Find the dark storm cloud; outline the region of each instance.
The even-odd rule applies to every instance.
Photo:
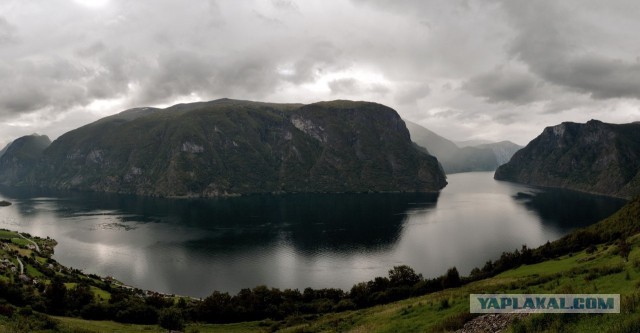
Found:
[[[63,59],[53,58],[42,61],[23,61],[11,64],[0,65],[0,72],[4,79],[0,83],[0,109],[10,113],[17,113],[37,110],[49,106],[64,108],[89,102],[90,97],[81,83],[88,73],[83,68]],[[8,80],[5,78],[13,78]]]
[[[140,85],[140,91],[137,95],[136,104],[142,105],[168,102],[182,95],[196,94],[200,96],[242,98],[249,96],[257,99],[275,91],[284,82],[289,81],[299,83],[312,81],[314,71],[323,69],[328,63],[314,59],[303,58],[293,66],[292,70],[286,74],[278,73],[277,69],[278,65],[276,58],[271,58],[263,54],[249,53],[231,58],[214,54],[203,54],[187,51],[178,51],[160,55],[156,60],[143,80],[135,82]]]
[[[510,13],[512,25],[516,28],[517,36],[511,44],[510,51],[521,60],[528,65],[532,72],[551,83],[579,92],[587,94],[596,99],[619,98],[640,98],[640,64],[637,59],[638,54],[615,55],[606,48],[622,49],[627,48],[632,41],[620,36],[608,36],[600,31],[606,31],[608,26],[616,23],[616,16],[640,17],[640,6],[622,6],[625,2],[612,2],[612,5],[602,8],[601,14],[597,19],[583,20],[577,15],[584,4],[580,2],[560,2],[548,1],[504,1],[504,8]]]
[[[505,69],[496,69],[471,78],[461,87],[473,94],[484,98],[490,103],[508,102],[519,105],[533,102],[541,98],[540,89],[541,82],[537,79],[528,73],[504,70]]]
[[[620,98],[624,97],[640,99],[640,63],[636,62],[631,62],[613,58],[607,58],[599,56],[584,55],[569,58],[560,64],[556,63],[542,64],[535,67],[541,74],[545,78],[554,83],[565,86],[572,89],[589,94],[595,99]]]

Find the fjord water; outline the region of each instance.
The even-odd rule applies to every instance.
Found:
[[[353,284],[386,274],[395,265],[407,264],[426,277],[438,276],[454,265],[463,274],[506,251],[511,251],[525,244],[534,247],[559,238],[574,228],[589,225],[613,213],[625,203],[621,200],[566,191],[542,189],[493,180],[490,171],[448,175],[449,185],[438,194],[335,194],[261,195],[232,198],[204,199],[167,199],[96,193],[57,193],[4,188],[0,189],[0,198],[12,201],[14,205],[0,209],[0,227],[26,232],[43,237],[50,236],[58,241],[54,258],[65,265],[103,276],[112,276],[129,285],[161,292],[203,297],[215,290],[236,292],[242,288],[264,285],[281,288],[330,287],[349,289]]]

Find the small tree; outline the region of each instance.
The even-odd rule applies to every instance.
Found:
[[[61,315],[65,313],[66,305],[67,288],[59,277],[54,277],[49,285],[44,292],[45,300],[47,308],[47,312],[51,314]]]
[[[162,310],[159,315],[159,325],[163,328],[170,330],[175,330],[180,331],[184,330],[184,319],[181,311],[175,308],[171,307],[172,308],[167,308]]]
[[[67,307],[71,310],[79,310],[93,301],[94,295],[90,288],[89,284],[83,283],[79,283],[73,288],[67,291],[66,300],[67,298]]]
[[[460,285],[460,277],[456,267],[455,267],[448,269],[447,273],[443,276],[442,277],[442,285],[444,289],[449,288],[456,287]]]
[[[394,266],[392,270],[389,270],[389,280],[392,286],[408,286],[410,287],[421,281],[423,278],[421,274],[416,274],[414,270],[410,267],[406,265],[399,266]]]

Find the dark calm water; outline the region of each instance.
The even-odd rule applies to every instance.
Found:
[[[72,193],[42,193],[0,188],[0,198],[12,201],[14,205],[0,209],[0,227],[26,232],[43,237],[50,236],[58,240],[55,258],[63,264],[91,273],[114,276],[125,283],[145,289],[201,297],[209,295],[214,289],[236,293],[239,289],[263,284],[279,288],[334,287],[348,289],[355,283],[386,275],[394,265],[407,264],[427,277],[439,276],[454,265],[464,274],[488,260],[526,244],[533,247],[558,238],[575,228],[593,223],[617,210],[625,201],[565,191],[543,190],[491,179],[493,173],[479,172],[448,175],[449,184],[440,194],[366,194],[257,196],[218,199],[178,200],[102,194]]]

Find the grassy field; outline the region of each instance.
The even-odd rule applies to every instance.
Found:
[[[26,240],[22,238],[16,237],[17,238],[12,238],[11,241],[12,243],[17,245],[26,247],[31,244],[31,243]]]
[[[0,239],[10,239],[19,237],[17,233],[12,231],[2,230],[0,230]]]
[[[82,329],[97,332],[130,333],[144,332],[153,333],[164,333],[168,331],[156,325],[131,325],[118,323],[110,321],[92,321],[73,318],[61,317],[53,317],[60,322],[59,326],[63,329],[72,330],[70,331]],[[247,322],[243,323],[218,325],[198,324],[188,325],[185,331],[188,332],[213,333],[223,333],[221,332],[239,333],[266,332],[265,328],[260,326],[260,322]]]

